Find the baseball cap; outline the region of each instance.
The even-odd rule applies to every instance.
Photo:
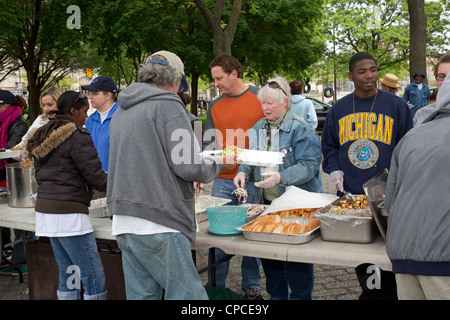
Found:
[[[99,76],[101,77],[94,78],[91,83],[91,84],[86,86],[82,86],[82,89],[85,90],[93,92],[103,91],[112,92],[114,93],[118,91],[117,85],[116,84],[112,78],[108,76]]]
[[[413,79],[417,78],[415,77],[418,76],[423,76],[421,77],[425,78],[425,74],[424,73],[420,71],[416,71],[414,75],[413,74]]]
[[[181,73],[183,77],[182,78],[180,88],[180,92],[184,92],[188,91],[188,84],[186,78],[185,79],[184,65],[181,59],[175,54],[171,52],[163,50],[162,50],[152,54],[150,58],[156,55],[158,55],[163,56],[166,60],[167,61],[151,59],[147,60],[147,63],[158,63],[164,65],[169,65],[171,66]]]
[[[10,91],[6,90],[1,90],[0,88],[0,104],[11,104],[14,102],[15,98],[15,97]]]

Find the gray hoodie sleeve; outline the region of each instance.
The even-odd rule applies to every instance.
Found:
[[[205,124],[205,129],[202,142],[202,149],[205,150],[217,150],[218,148],[218,144],[216,136],[215,129],[214,120],[213,122],[211,111],[214,105],[214,103],[218,100],[213,100],[215,101],[212,101],[207,111],[206,123]]]
[[[163,147],[167,156],[167,161],[169,165],[174,172],[176,176],[186,181],[195,181],[204,183],[208,183],[216,177],[221,169],[221,165],[209,158],[202,158],[200,154],[201,151],[200,146],[192,130],[189,120],[186,115],[182,113],[178,113],[164,123],[160,129],[161,130],[160,139],[164,143]]]

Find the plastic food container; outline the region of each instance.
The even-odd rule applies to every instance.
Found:
[[[231,202],[231,200],[229,199],[221,198],[204,195],[197,197],[197,202],[195,206],[195,211],[198,224],[199,223],[208,220],[208,216],[206,210],[207,208],[211,207],[222,206]]]
[[[227,235],[240,234],[241,232],[236,230],[236,228],[246,223],[247,215],[247,207],[230,205],[224,206],[211,207],[206,209],[210,226],[207,230],[212,233],[220,235]]]
[[[388,169],[383,169],[385,170],[381,171],[369,180],[364,184],[363,183],[363,188],[368,200],[370,208],[373,214],[374,219],[383,239],[386,239],[387,228],[389,215],[384,206],[384,201],[388,176]]]
[[[106,196],[105,198],[101,198],[97,199],[91,201],[89,209],[89,216],[92,218],[104,218],[108,217],[108,208],[107,210]]]

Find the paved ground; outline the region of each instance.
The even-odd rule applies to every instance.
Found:
[[[325,265],[318,265],[316,264],[314,268],[315,276],[315,283],[313,293],[313,300],[357,300],[361,291],[360,287],[353,268],[338,267]],[[24,277],[24,282],[19,284],[19,278],[8,275],[0,275],[0,300],[28,300],[28,279],[26,274]],[[242,257],[236,256],[230,260],[230,271],[227,280],[227,287],[237,293],[241,293],[241,261]],[[197,253],[197,265],[200,270],[207,265],[207,251],[202,251]],[[262,270],[262,277],[260,285],[263,292],[265,300],[271,298],[265,290],[265,278]],[[322,176],[323,185],[326,192],[332,193],[328,186],[328,175],[323,173]],[[206,272],[201,275],[202,281],[205,284],[207,280]]]

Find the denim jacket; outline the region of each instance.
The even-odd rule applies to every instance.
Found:
[[[428,105],[430,98],[430,90],[428,86],[424,83],[421,91],[419,89],[416,83],[410,83],[405,89],[403,97],[404,100],[409,101],[413,106],[411,110],[412,117],[414,117],[416,112],[420,109]]]
[[[278,131],[274,136],[271,151],[281,152],[285,154],[282,164],[276,166],[273,170],[279,172],[282,179],[282,183],[278,185],[280,194],[284,193],[286,187],[292,185],[311,192],[320,192],[318,178],[322,156],[319,137],[315,131],[308,129],[308,125],[305,120],[294,113],[292,109],[287,112],[284,120],[278,129]],[[267,139],[269,125],[267,118],[263,118],[255,124],[249,133],[249,150],[262,150],[267,151]],[[240,164],[239,172],[245,173],[247,177],[253,176],[255,182],[262,180],[263,167]],[[258,198],[258,203],[261,202],[262,192],[262,188],[257,188]]]

